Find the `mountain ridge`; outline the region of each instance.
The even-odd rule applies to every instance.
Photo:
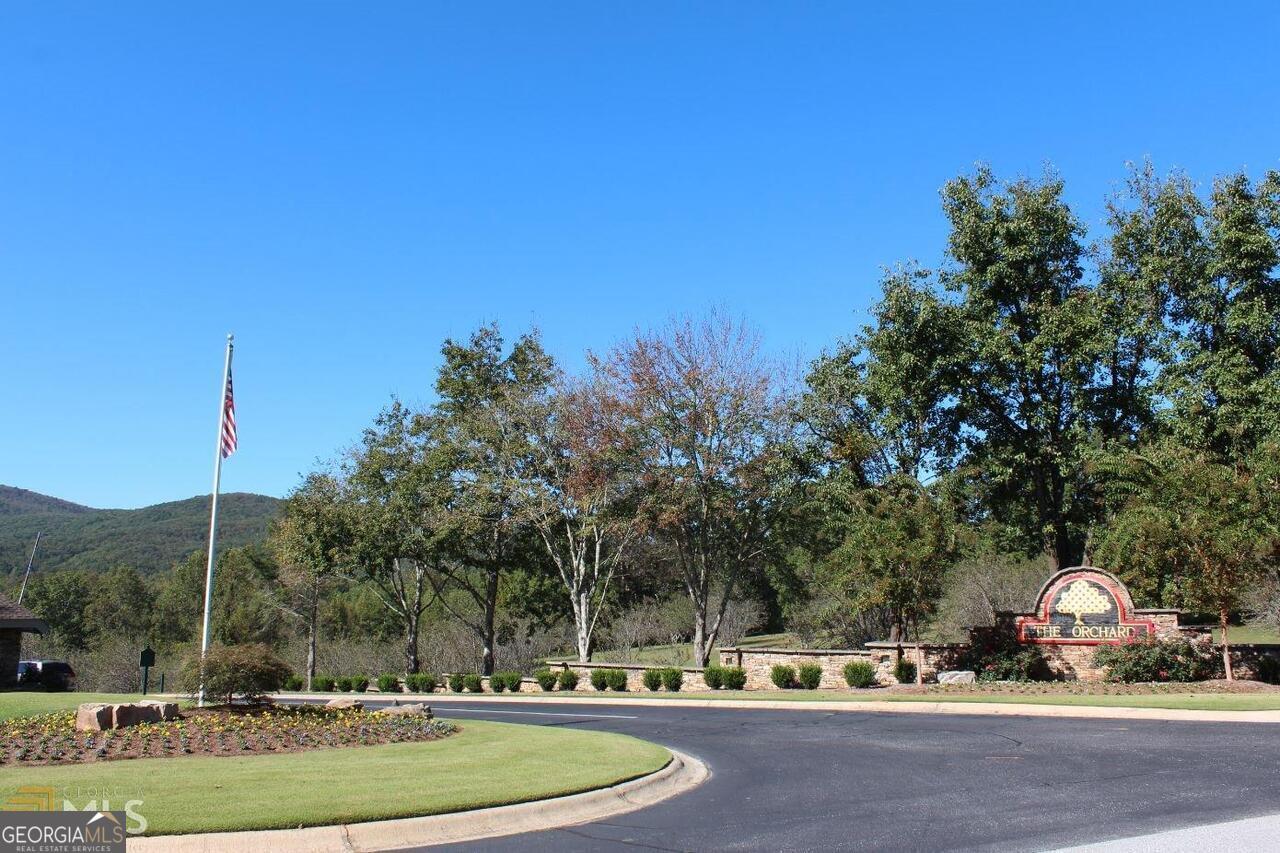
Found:
[[[145,573],[163,571],[192,552],[207,547],[210,494],[133,509],[104,509],[92,508],[14,486],[0,485],[0,574],[23,571],[37,532],[43,532],[35,570],[80,569],[103,570],[125,564]],[[219,515],[219,547],[238,547],[265,539],[270,522],[278,514],[280,499],[260,494],[235,492],[220,494]]]

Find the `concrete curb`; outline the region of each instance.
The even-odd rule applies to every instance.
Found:
[[[948,715],[977,715],[1109,719],[1153,720],[1190,722],[1280,723],[1280,711],[1221,711],[1124,707],[946,701],[821,700],[809,701],[754,699],[747,700],[727,699],[723,700],[603,697],[593,698],[591,694],[555,695],[529,694],[370,694],[362,694],[367,701],[422,701],[432,705],[443,715],[447,716],[447,705],[481,702],[520,705],[597,704],[603,706],[640,706],[838,712],[906,713]],[[276,699],[288,701],[321,699],[329,694],[277,694]]]
[[[470,841],[582,824],[635,811],[693,789],[711,776],[706,764],[693,757],[671,749],[672,759],[664,768],[641,778],[605,788],[567,796],[496,807],[431,816],[299,829],[232,832],[128,838],[128,851],[176,853],[242,853],[247,850],[270,850],[274,853],[318,853],[387,850]]]

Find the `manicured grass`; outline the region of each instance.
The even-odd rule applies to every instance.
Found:
[[[1280,692],[1230,694],[1226,693],[1106,694],[1058,694],[980,693],[970,694],[947,692],[917,694],[895,693],[888,690],[871,690],[859,692],[833,690],[795,690],[718,691],[711,692],[645,693],[633,692],[615,693],[594,691],[559,695],[588,700],[625,699],[728,700],[806,702],[874,702],[991,703],[1150,708],[1228,711],[1280,710]]]
[[[451,812],[560,796],[610,785],[659,770],[671,756],[660,746],[626,736],[600,732],[466,720],[458,733],[438,741],[243,757],[191,757],[110,761],[79,766],[0,768],[0,800],[14,794],[20,786],[50,786],[73,797],[75,791],[111,791],[113,808],[124,808],[124,800],[143,800],[131,809],[148,821],[147,835],[310,826]]]
[[[1234,644],[1280,644],[1280,635],[1271,629],[1255,626],[1230,626],[1229,631],[1229,640]],[[1216,643],[1221,641],[1221,630],[1216,628],[1213,631],[1213,638]]]
[[[161,698],[154,695],[144,697],[140,694],[117,694],[66,692],[0,692],[0,720],[76,708],[79,704],[93,702],[120,703],[131,702],[146,698]]]

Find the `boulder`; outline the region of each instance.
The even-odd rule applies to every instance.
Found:
[[[120,703],[112,706],[115,728],[122,728],[144,723],[157,723],[162,721],[162,712],[158,705],[137,703]]]
[[[403,716],[412,715],[424,715],[429,718],[433,716],[431,708],[423,703],[409,703],[407,704],[377,709],[377,712],[389,715]]]
[[[938,673],[937,680],[939,684],[970,684],[975,683],[976,679],[975,671],[944,671]]]
[[[162,720],[167,721],[179,719],[180,716],[178,703],[168,702],[160,700],[142,700],[138,704],[143,705],[154,706],[159,709]]]
[[[114,721],[113,706],[106,703],[83,703],[78,707],[75,723],[76,731],[104,731],[114,728]]]
[[[345,697],[335,697],[327,702],[325,708],[344,710],[363,710],[363,704],[359,701],[353,698]]]

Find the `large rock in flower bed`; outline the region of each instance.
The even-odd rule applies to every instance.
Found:
[[[353,698],[345,697],[335,697],[327,702],[325,706],[326,708],[342,710],[363,710],[363,703]]]
[[[115,728],[122,728],[144,723],[157,723],[167,719],[176,719],[178,715],[177,704],[152,701],[137,703],[84,703],[79,706],[75,723],[76,729],[82,731],[103,731]]]
[[[939,684],[973,684],[976,680],[975,672],[971,671],[944,671],[938,673],[937,680]]]
[[[433,715],[431,708],[423,703],[409,703],[407,704],[377,709],[376,713],[399,716],[406,716],[421,715],[431,718]]]
[[[142,700],[137,704],[144,705],[153,706],[159,709],[162,721],[172,721],[180,718],[179,707],[177,703],[158,700]]]

